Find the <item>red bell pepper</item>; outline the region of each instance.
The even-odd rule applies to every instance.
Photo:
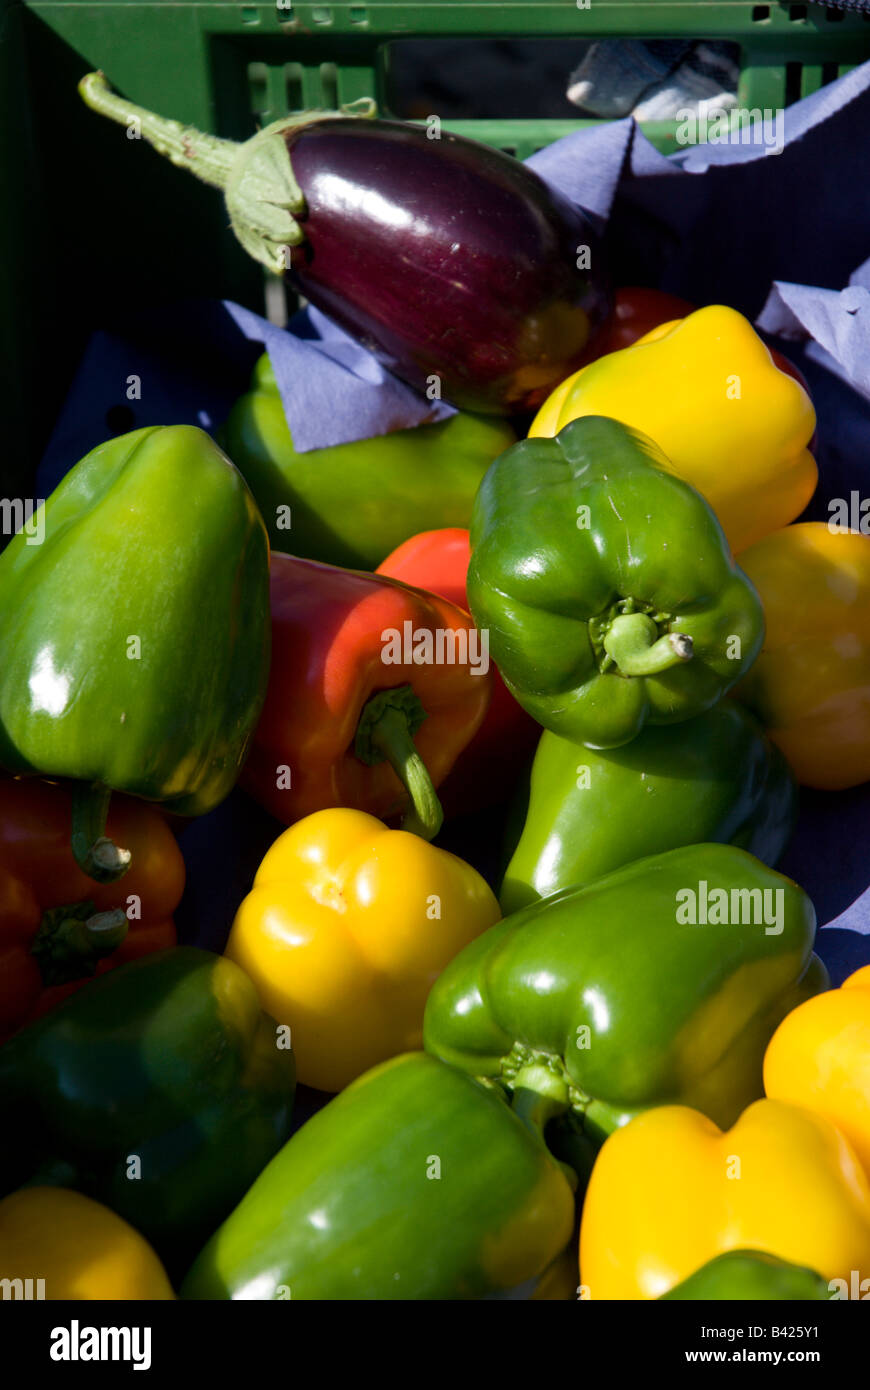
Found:
[[[654,289],[626,287],[615,291],[612,311],[595,342],[595,358],[627,347],[662,324],[688,316],[696,307],[683,299]]]
[[[681,298],[654,289],[627,287],[615,290],[613,309],[595,341],[595,358],[630,346],[655,328],[669,322],[681,319],[694,312],[697,306]],[[810,396],[809,386],[802,372],[789,358],[771,347],[771,356],[778,369],[793,377]]]
[[[441,800],[449,814],[473,810],[502,801],[513,789],[525,761],[531,754],[541,733],[540,727],[516,702],[493,667],[492,698],[483,723],[441,789]],[[425,532],[410,538],[394,550],[379,566],[377,572],[438,595],[467,611],[466,579],[470,557],[469,531],[459,528],[446,528]]]
[[[443,814],[435,791],[482,722],[492,689],[487,657],[470,615],[435,595],[421,593],[385,577],[351,571],[274,552],[271,562],[272,660],[267,698],[242,779],[244,785],[275,817],[288,824],[318,810],[339,806],[362,810],[385,820],[405,812],[404,826],[429,839],[438,832]]]
[[[185,879],[184,863],[173,834],[157,809],[146,802],[113,794],[107,821],[107,835],[132,850],[132,865],[122,880],[102,885],[85,875],[76,863],[69,843],[71,792],[67,785],[35,780],[0,779],[0,1040],[53,1008],[90,978],[144,954],[174,946],[176,937],[172,916],[182,895]]]

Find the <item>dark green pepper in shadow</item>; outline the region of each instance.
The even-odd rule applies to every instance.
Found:
[[[111,1208],[144,1234],[173,1273],[182,1273],[203,1241],[228,1214],[289,1134],[295,1087],[295,1061],[273,1019],[262,1012],[254,986],[246,974],[229,959],[190,947],[180,947],[128,963],[92,982],[0,1047],[0,1114],[3,1118],[0,1181],[2,1195],[25,1184],[72,1186]]]
[[[752,716],[728,699],[706,713],[677,725],[647,727],[630,743],[614,750],[593,750],[545,731],[540,739],[532,769],[525,824],[504,876],[499,902],[505,915],[562,889],[582,885],[636,859],[699,842],[735,843],[770,865],[778,860],[792,831],[797,807],[796,785],[784,759]]]
[[[676,1300],[831,1301],[831,1291],[826,1281],[813,1270],[795,1265],[762,1251],[734,1250],[716,1257],[661,1297],[660,1301]]]
[[[492,460],[516,440],[513,429],[502,419],[459,413],[446,420],[301,454],[295,450],[269,359],[266,354],[256,364],[249,392],[237,401],[220,433],[221,443],[245,477],[261,509],[274,549],[347,568],[375,569],[400,543],[421,531],[449,527],[468,527],[476,491]]]
[[[72,850],[82,870],[101,882],[120,877],[129,865],[129,854],[106,840],[103,833],[110,792],[115,789],[161,803],[181,815],[201,815],[216,806],[235,784],[265,696],[270,646],[268,543],[262,520],[241,474],[202,430],[188,426],[143,428],[98,446],[71,470],[35,516],[45,534],[37,545],[19,531],[0,558],[0,765],[13,773],[73,778]]]
[[[693,1107],[728,1129],[746,1106],[763,1095],[762,1063],[769,1038],[787,1012],[829,985],[826,969],[812,951],[816,917],[808,896],[794,883],[736,847],[703,843],[637,861],[578,889],[567,889],[503,919],[466,946],[434,982],[424,1013],[425,1049],[474,1075],[499,1081],[513,1091],[537,1092],[569,1108],[581,1136],[594,1144],[644,1109],[670,1104]],[[561,1144],[560,1155],[582,1170],[582,1143],[575,1161]]]
[[[477,1300],[519,1285],[541,1274],[568,1244],[575,1223],[572,1185],[545,1146],[540,1132],[550,1113],[546,1105],[520,1119],[500,1093],[422,1053],[409,1053],[386,1062],[364,1074],[303,1125],[267,1167],[238,1206],[203,1249],[181,1288],[182,1298],[201,1299],[280,1300]]]

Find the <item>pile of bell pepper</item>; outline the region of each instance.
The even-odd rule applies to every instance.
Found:
[[[823,1299],[867,1296],[870,1285],[870,964],[835,989],[814,949],[816,914],[804,889],[775,870],[798,816],[799,785],[837,790],[870,779],[870,536],[797,520],[816,488],[815,415],[805,382],[733,308],[690,306],[650,291],[620,291],[596,345],[527,421],[458,414],[444,422],[314,453],[296,452],[267,357],[215,438],[187,424],[144,429],[105,442],[76,464],[43,506],[41,545],[18,533],[0,558],[0,1279],[25,1280],[38,1267],[49,1299],[480,1299],[523,1290],[534,1299]],[[173,918],[186,884],[177,832],[230,795],[254,798],[274,819],[272,839],[219,954],[177,942]],[[497,856],[481,854],[482,826],[501,827]],[[306,1121],[294,1126],[296,1086],[306,1087]]]

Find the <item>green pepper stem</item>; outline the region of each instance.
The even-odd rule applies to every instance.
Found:
[[[512,1096],[511,1107],[520,1120],[546,1145],[545,1130],[550,1121],[566,1113],[570,1109],[569,1089],[566,1081],[546,1066],[536,1063],[531,1063],[519,1070],[511,1082]],[[553,1157],[574,1190],[578,1184],[578,1175],[571,1165]]]
[[[518,1070],[510,1085],[513,1093],[512,1107],[522,1120],[542,1134],[550,1120],[569,1111],[569,1090],[566,1081],[544,1065],[532,1063]]]
[[[126,937],[128,926],[127,914],[119,908],[94,914],[92,902],[86,902],[45,911],[30,951],[37,962],[45,987],[54,986],[89,977],[94,974],[98,961],[116,950]]]
[[[354,751],[360,759],[370,765],[388,760],[408,793],[410,808],[403,819],[402,828],[428,841],[437,834],[443,821],[443,812],[427,768],[414,744],[414,736],[426,715],[411,687],[407,685],[390,690],[382,691],[372,697],[362,711],[355,738]]]
[[[111,883],[122,877],[129,869],[132,857],[130,851],[117,845],[105,835],[105,824],[112,790],[99,783],[75,782],[72,789],[72,821],[71,848],[76,862],[87,876],[100,883]]]
[[[647,614],[637,612],[615,616],[603,639],[604,649],[615,663],[620,673],[625,676],[650,676],[661,673],[693,658],[693,640],[687,634],[668,632],[659,637],[657,625]]]

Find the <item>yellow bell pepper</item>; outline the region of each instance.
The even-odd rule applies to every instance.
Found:
[[[843,789],[870,780],[870,574],[870,536],[851,531],[831,530],[824,521],[793,525],[772,534],[741,555],[740,564],[757,589],[765,611],[766,637],[759,659],[732,693],[753,709],[787,759],[800,784],[827,790]]]
[[[849,1140],[870,1178],[870,966],[865,966],[846,979],[841,987],[821,994],[792,1010],[779,1025],[768,1046],[764,1062],[764,1083],[767,1096],[805,1106],[828,1117]]]
[[[816,488],[817,466],[807,447],[815,431],[815,412],[806,391],[793,377],[777,369],[768,350],[747,319],[727,306],[708,306],[672,323],[662,325],[629,347],[595,360],[561,383],[541,407],[530,429],[530,436],[553,436],[570,421],[585,415],[606,415],[642,432],[657,442],[676,472],[705,496],[719,519],[735,554],[800,515]]]
[[[299,1082],[327,1091],[338,1091],[375,1064],[401,1053],[422,1048],[424,1002],[435,978],[461,948],[500,918],[497,901],[482,877],[467,863],[411,833],[389,829],[369,814],[348,809],[328,809],[306,817],[281,835],[266,855],[234,921],[225,953],[254,980],[264,1009],[290,1028]]]
[[[827,1280],[870,1276],[870,1184],[850,1144],[832,1123],[811,1111],[770,1099],[754,1102],[725,1134],[710,1119],[687,1107],[671,1106],[649,1110],[609,1136],[594,1165],[584,1205],[580,1239],[580,1278],[591,1299],[655,1299],[718,1255],[734,1249],[756,1249],[817,1271]]]
[[[136,1230],[107,1207],[74,1190],[48,1187],[32,1187],[19,1190],[0,1200],[0,1279],[11,1281],[12,1297],[48,1300],[172,1300],[175,1296],[158,1255]]]

